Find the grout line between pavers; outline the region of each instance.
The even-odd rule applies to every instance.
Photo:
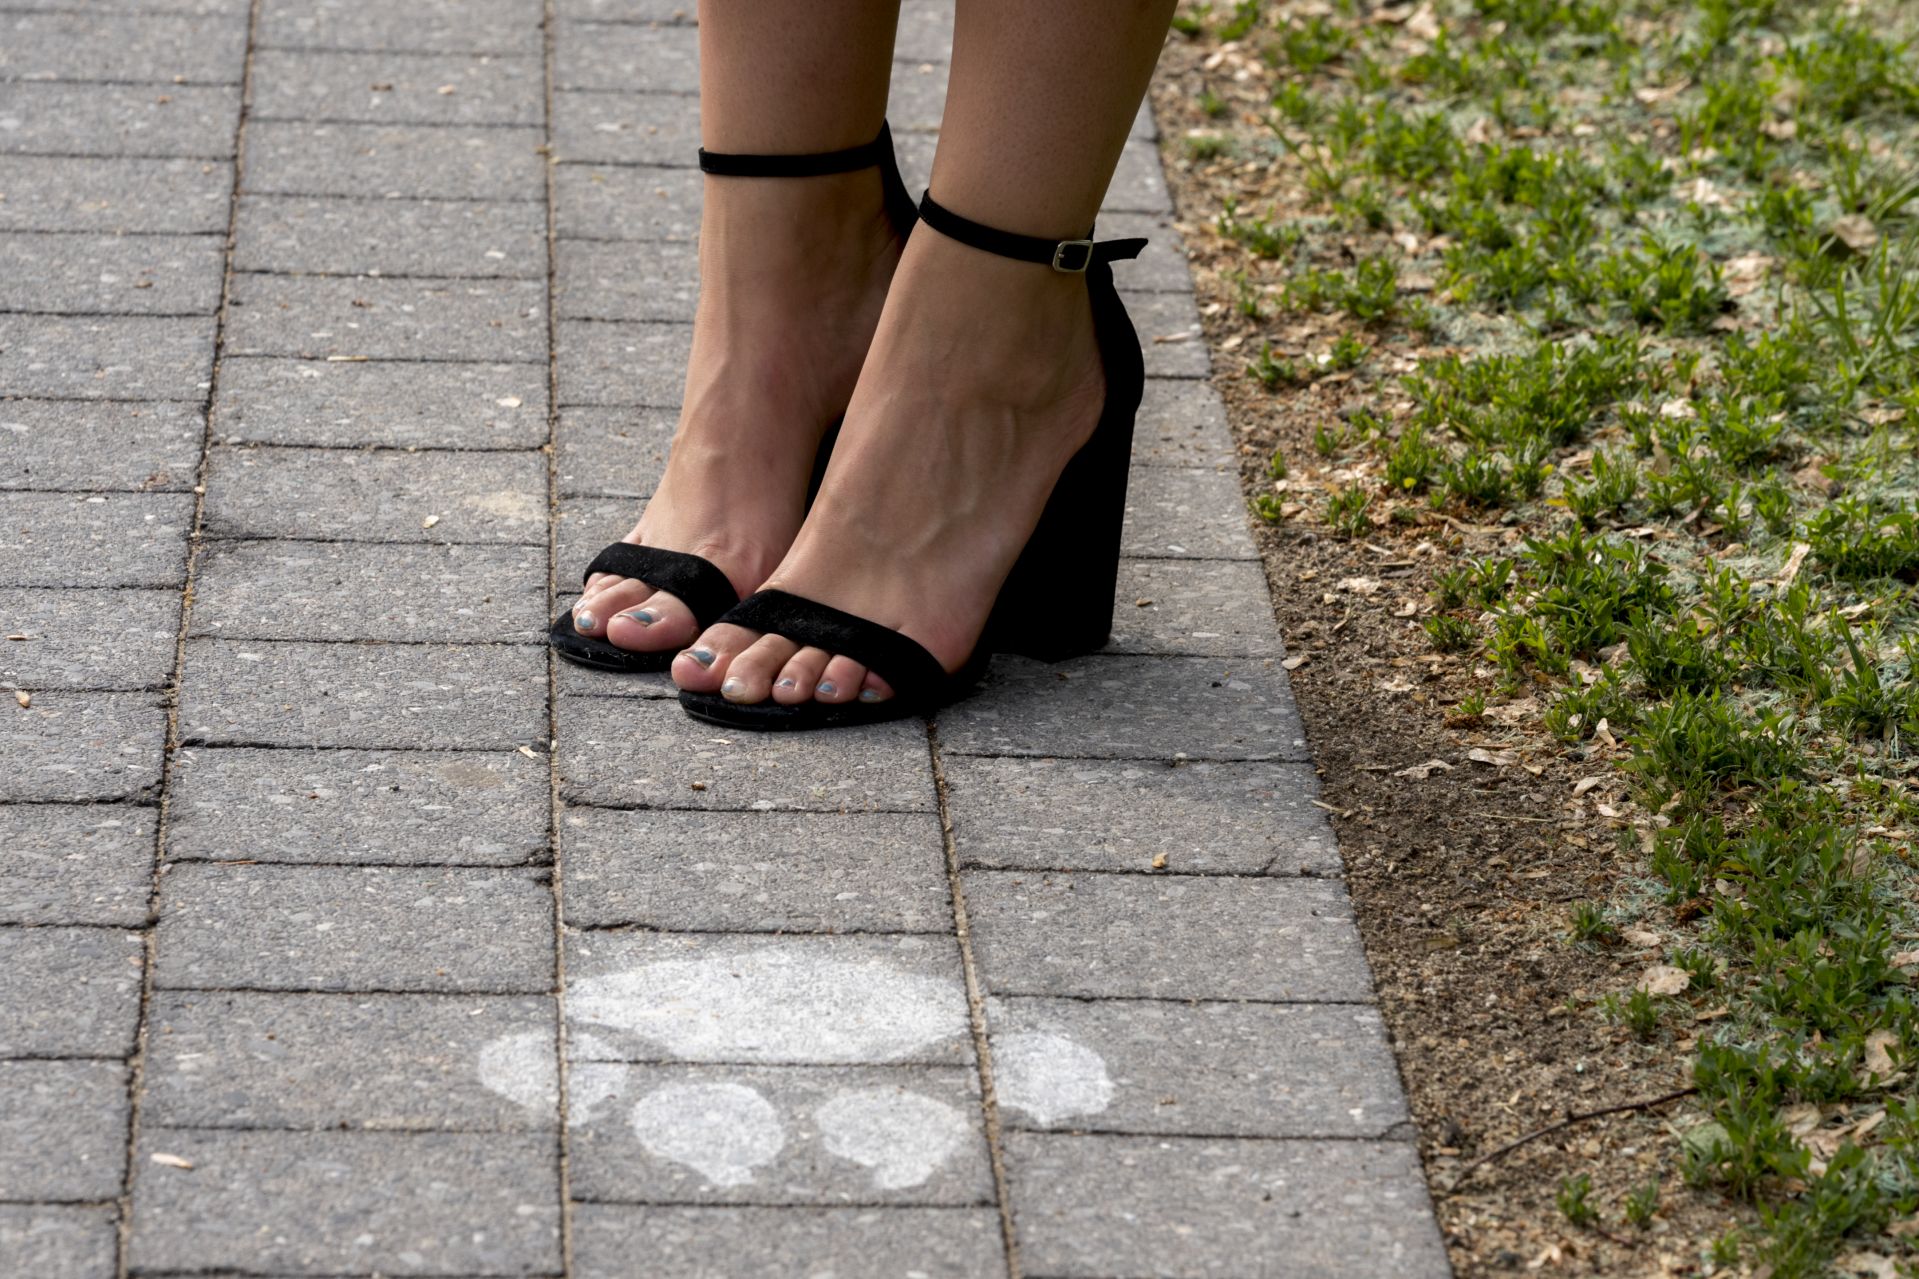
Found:
[[[182,585],[170,695],[166,700],[166,739],[155,789],[158,799],[145,926],[143,930],[141,985],[133,1051],[128,1064],[128,1116],[122,1191],[118,1201],[115,1248],[115,1279],[128,1279],[133,1228],[133,1191],[141,1129],[149,1018],[157,971],[157,921],[166,848],[173,758],[180,744],[179,715],[198,554],[198,538],[205,521],[205,497],[227,315],[232,289],[232,267],[239,207],[238,195],[244,166],[247,118],[246,103],[250,92],[254,44],[264,0],[249,0],[240,85],[240,107],[236,113],[219,302],[214,321],[206,393],[202,402],[202,432],[196,470],[193,519],[187,535],[185,579]]]
[[[545,744],[549,789],[547,840],[554,949],[556,1158],[561,1271],[569,1277],[574,1273],[573,1215],[570,1158],[570,1074],[567,1008],[566,923],[563,870],[560,848],[563,779],[559,767],[559,675],[556,655],[549,644],[545,653],[547,708],[547,740]],[[539,149],[544,200],[546,286],[544,292],[546,336],[547,436],[546,455],[547,539],[547,601],[557,596],[559,540],[559,464],[557,187],[553,158],[553,109],[555,74],[556,0],[543,0],[540,32],[542,71],[542,145]]]
[[[1020,1255],[1001,1137],[1001,1128],[985,1011],[985,996],[974,955],[953,823],[941,757],[937,722],[927,721],[927,745],[940,825],[955,939],[959,949],[979,1081],[982,1121],[993,1180],[1008,1279],[1021,1279]]]

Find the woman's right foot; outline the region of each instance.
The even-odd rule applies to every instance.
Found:
[[[701,285],[680,421],[664,473],[626,542],[699,555],[722,571],[742,597],[760,586],[791,545],[805,513],[806,494],[822,437],[849,402],[903,245],[886,211],[880,169],[802,178],[707,178],[700,244]],[[684,649],[701,630],[690,608],[676,596],[635,579],[600,573],[590,580],[573,610],[574,629],[624,649],[647,652]]]

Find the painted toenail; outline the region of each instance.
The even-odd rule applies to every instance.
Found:
[[[701,648],[687,650],[687,654],[703,667],[710,667],[715,660],[715,654],[710,650]]]
[[[735,677],[730,677],[723,682],[721,690],[722,695],[730,699],[734,699],[745,693],[746,687],[743,680]]]
[[[643,626],[649,626],[657,620],[657,615],[650,610],[642,608],[631,610],[621,615],[631,619]]]
[[[875,703],[881,700],[881,696],[878,690],[870,687],[862,689],[859,695],[859,699],[863,702],[870,703]]]
[[[783,688],[797,688],[797,682],[795,678],[788,677],[779,680],[777,686]]]
[[[817,685],[816,690],[817,694],[823,696],[830,696],[837,692],[836,685],[830,682],[822,682]]]
[[[597,625],[597,620],[594,614],[589,611],[580,611],[575,614],[575,624],[576,630],[587,631],[594,629]]]

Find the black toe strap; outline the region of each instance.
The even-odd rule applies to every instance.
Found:
[[[687,605],[702,629],[710,625],[740,601],[736,591],[724,573],[700,556],[660,548],[617,542],[604,548],[587,567],[583,581],[601,572],[641,580],[659,590],[671,592]]]
[[[776,633],[794,642],[849,657],[888,681],[899,698],[912,702],[937,700],[951,679],[939,661],[921,645],[900,632],[834,608],[778,590],[762,590],[750,595],[726,613],[720,620],[758,631]]]

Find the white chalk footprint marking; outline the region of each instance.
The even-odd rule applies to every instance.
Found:
[[[684,1061],[863,1063],[897,1060],[928,1044],[963,1035],[967,1029],[965,997],[958,984],[902,971],[881,962],[823,961],[815,950],[792,947],[656,963],[578,982],[568,995],[569,1021],[625,1032],[660,1045]]]
[[[1048,1033],[1017,1033],[993,1038],[993,1055],[996,1095],[1001,1103],[1021,1110],[1042,1124],[1105,1110],[1115,1091],[1102,1058],[1094,1051],[1070,1039]]]
[[[827,1150],[874,1170],[874,1183],[879,1189],[894,1190],[915,1186],[927,1180],[970,1133],[964,1117],[956,1109],[931,1098],[886,1088],[871,1088],[838,1092],[815,1111]]]
[[[650,1092],[636,1104],[630,1120],[643,1146],[652,1154],[694,1168],[716,1186],[736,1186],[753,1181],[753,1170],[772,1161],[784,1146],[783,1129],[775,1109],[758,1091],[737,1083],[667,1085]]]

